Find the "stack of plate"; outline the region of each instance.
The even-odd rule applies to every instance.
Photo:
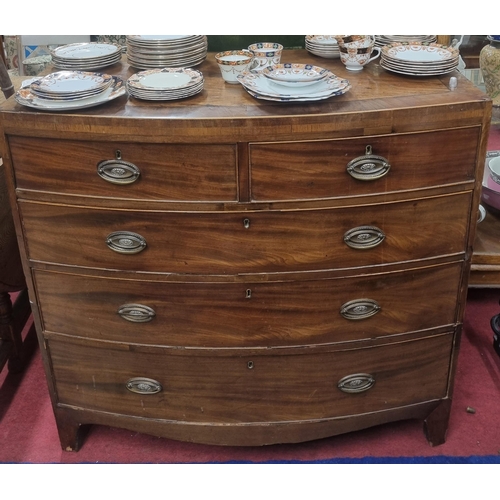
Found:
[[[330,71],[320,67],[307,64],[293,64],[280,64],[265,68],[262,72],[256,73],[247,72],[237,76],[238,80],[249,94],[258,99],[283,102],[305,102],[321,100],[346,93],[351,88],[348,80],[339,78]]]
[[[445,74],[457,69],[460,58],[459,50],[451,47],[434,43],[429,44],[418,42],[407,42],[403,43],[395,43],[382,47],[380,65],[385,69],[397,73],[414,76],[428,76]]]
[[[52,60],[56,68],[70,70],[81,70],[88,71],[106,67],[115,64],[121,60],[122,50],[121,46],[110,43],[100,43],[93,42],[89,43],[78,43],[61,46],[51,51]]]
[[[195,66],[202,63],[205,59],[207,54],[207,37],[204,35],[126,35],[127,53],[128,64],[138,69],[149,69],[169,67],[178,68]]]
[[[435,43],[437,39],[437,35],[375,35],[375,45],[380,47],[391,44],[397,42],[412,42],[431,43]]]
[[[52,110],[64,110],[79,109],[94,106],[114,99],[126,93],[122,79],[106,74],[77,71],[59,71],[31,82],[30,86],[21,89],[15,94],[16,101],[23,105],[39,109]]]
[[[339,58],[340,54],[339,47],[334,35],[306,35],[305,40],[305,48],[311,53],[320,57],[327,58]]]
[[[130,95],[139,99],[148,100],[155,100],[159,101],[180,99],[192,96],[202,91],[204,82],[203,74],[200,71],[188,68],[163,68],[143,71],[133,75],[127,80],[127,90]]]

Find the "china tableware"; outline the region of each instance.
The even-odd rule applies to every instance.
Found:
[[[264,42],[258,42],[260,43],[255,43],[248,46],[248,50],[254,55],[254,61],[251,67],[252,71],[260,71],[269,66],[279,64],[280,62],[283,49],[283,45],[278,43]]]
[[[485,167],[483,177],[481,199],[484,204],[497,210],[500,210],[500,184],[494,181],[490,172],[489,165],[491,161],[500,159],[500,151],[487,151],[486,156]]]
[[[38,96],[32,92],[30,87],[20,89],[15,95],[15,99],[19,104],[39,110],[54,111],[67,111],[92,107],[108,102],[126,94],[126,89],[123,84],[123,80],[113,75],[111,85],[105,90],[98,94],[78,99],[68,100],[56,100],[43,98]]]
[[[371,35],[336,35],[335,37],[339,46],[344,46],[350,48],[365,48],[374,45],[375,41],[375,37]]]
[[[308,52],[319,57],[332,59],[340,57],[339,47],[334,35],[305,35],[305,47]]]
[[[142,71],[131,76],[127,81],[127,90],[132,97],[145,100],[173,100],[185,98],[197,94],[203,90],[204,79],[202,73],[198,70],[190,68],[162,68]]]
[[[337,95],[342,95],[350,89],[350,85],[348,80],[340,78],[333,74],[327,78],[314,82],[314,85],[296,88],[285,87],[279,82],[273,81],[266,77],[260,72],[255,73],[248,72],[238,76],[238,80],[249,94],[256,98],[273,101],[286,102],[305,102],[325,99]]]
[[[237,84],[238,82],[237,76],[249,70],[250,67],[253,61],[253,54],[247,50],[244,49],[240,50],[233,50],[220,52],[215,55],[215,57],[223,78],[228,83],[233,84]]]
[[[489,174],[493,181],[500,185],[500,156],[490,159],[488,162],[488,168]]]
[[[380,65],[386,70],[402,74],[416,76],[426,76],[446,74],[457,69],[460,62],[460,54],[457,48],[434,43],[410,42],[397,42],[381,47],[381,58]]]
[[[302,84],[310,84],[325,78],[329,72],[327,69],[317,66],[309,64],[291,63],[285,63],[268,66],[262,70],[262,74],[266,77],[272,80],[280,83],[301,85]]]
[[[375,47],[373,43],[366,47],[350,47],[339,45],[340,49],[340,57],[342,62],[346,67],[347,70],[352,71],[361,71],[366,64],[376,59],[380,56],[381,50],[379,47]]]
[[[91,42],[89,43],[78,43],[70,44],[58,47],[51,51],[52,59],[56,68],[60,69],[87,70],[87,71],[98,69],[115,64],[121,60],[122,52],[121,46],[110,43],[105,43]]]
[[[168,67],[176,67],[181,68],[197,66],[205,60],[207,54],[208,46],[207,37],[204,35],[126,35],[127,60],[131,67],[143,70]]]

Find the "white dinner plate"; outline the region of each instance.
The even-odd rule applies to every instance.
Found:
[[[40,110],[53,111],[67,111],[92,107],[108,102],[126,94],[126,89],[123,80],[113,76],[113,82],[105,91],[95,96],[67,101],[61,101],[45,99],[39,97],[32,93],[30,88],[23,88],[16,92],[15,99],[19,104]]]

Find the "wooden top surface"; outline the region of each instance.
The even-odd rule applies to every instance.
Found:
[[[175,121],[175,136],[182,141],[185,133],[192,138],[194,129],[198,138],[209,140],[227,133],[229,140],[245,140],[244,128],[257,127],[260,134],[270,133],[271,127],[282,138],[296,138],[295,133],[305,138],[309,135],[317,137],[331,135],[333,131],[343,130],[342,135],[359,135],[429,128],[439,126],[438,116],[442,115],[445,121],[447,111],[457,104],[469,103],[467,119],[456,126],[482,123],[484,118],[485,103],[489,98],[457,71],[437,77],[414,77],[390,73],[382,68],[376,59],[358,73],[348,72],[339,59],[326,59],[313,56],[305,50],[284,50],[281,62],[311,63],[329,69],[338,76],[349,80],[353,88],[344,95],[307,103],[275,102],[256,99],[248,94],[241,85],[224,83],[212,52],[198,68],[204,75],[204,90],[196,96],[176,101],[158,102],[139,100],[125,95],[96,107],[68,112],[39,111],[20,105],[12,98],[0,107],[0,118],[7,133],[14,133],[28,127],[42,133],[74,131],[80,133],[84,131],[97,137],[104,133],[111,137],[114,132],[146,137],[169,136]],[[122,62],[101,70],[126,80],[138,70],[128,66],[125,54]],[[410,108],[445,106],[430,117],[428,112],[422,113],[417,124],[405,114]],[[450,92],[448,85],[451,75],[458,78],[458,88]],[[367,114],[377,112],[376,121]],[[234,133],[235,128],[241,129],[239,134]],[[389,112],[385,117],[379,112]],[[115,127],[124,127],[120,132]]]

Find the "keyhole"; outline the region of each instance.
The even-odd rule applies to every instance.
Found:
[[[252,293],[251,289],[247,289],[245,293],[245,298],[250,299],[252,295]]]
[[[243,221],[243,224],[245,229],[249,229],[250,225],[250,220],[247,218],[246,217]]]
[[[248,369],[253,369],[254,367],[254,365],[253,361],[248,361],[247,365]]]

